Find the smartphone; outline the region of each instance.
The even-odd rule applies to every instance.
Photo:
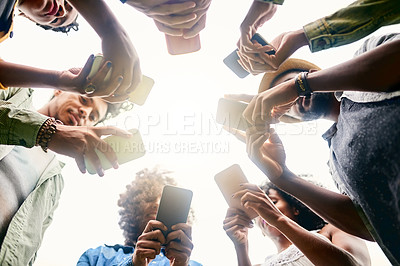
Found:
[[[126,138],[119,136],[109,136],[104,139],[113,149],[117,156],[117,160],[120,165],[130,161],[141,157],[145,155],[145,149],[140,132],[136,129],[127,130],[133,134],[130,138]],[[95,151],[99,157],[102,167],[105,170],[112,168],[112,166],[105,155],[101,151],[101,146],[100,148],[95,150]],[[91,162],[85,156],[84,158],[87,171],[91,174],[95,174],[97,173]]]
[[[186,39],[181,36],[173,36],[165,34],[165,36],[167,47],[169,54],[174,55],[185,54],[195,52],[201,49],[200,37],[199,34],[191,38],[187,39]]]
[[[242,170],[238,164],[234,164],[220,172],[215,175],[214,179],[229,206],[235,208],[242,210],[251,220],[259,215],[253,210],[244,208],[241,203],[239,198],[232,198],[233,194],[241,190],[240,184],[245,183],[249,183],[245,175]]]
[[[171,230],[171,226],[180,223],[186,223],[187,219],[190,209],[193,193],[191,190],[186,189],[174,186],[166,185],[163,189],[157,213],[156,220],[160,221],[168,228],[166,232],[163,232],[166,237]]]
[[[94,58],[90,72],[88,75],[88,78],[91,79],[99,70],[103,63],[103,55],[99,53],[100,54],[96,54]],[[109,81],[111,76],[112,68],[110,68],[107,73],[105,78],[104,79],[105,82]]]
[[[226,57],[223,61],[238,77],[243,78],[250,74],[239,64],[238,59],[239,61],[239,57],[237,54],[238,49],[236,49]],[[255,40],[263,46],[268,45],[268,42],[259,34],[257,33],[253,35],[252,40]],[[269,55],[275,54],[275,50],[271,50],[273,51],[270,51],[264,52]]]
[[[142,78],[141,82],[140,82],[135,90],[129,94],[129,101],[135,103],[139,105],[143,105],[145,102],[154,84],[154,80],[151,78],[147,76],[143,75]]]
[[[217,112],[216,117],[216,122],[227,127],[236,129],[246,131],[251,125],[242,115],[248,104],[244,102],[238,101],[222,98],[220,98],[218,102]]]

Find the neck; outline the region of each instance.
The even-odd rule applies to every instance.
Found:
[[[49,106],[50,105],[46,104],[45,105],[38,109],[37,112],[41,114],[46,116],[50,116]]]
[[[279,253],[283,251],[289,247],[289,246],[293,244],[282,234],[281,234],[278,236],[270,237],[273,242],[277,248],[278,252]]]

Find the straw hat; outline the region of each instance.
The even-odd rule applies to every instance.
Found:
[[[265,73],[261,81],[258,92],[260,93],[269,89],[270,89],[276,78],[283,74],[287,72],[298,72],[309,71],[312,69],[316,70],[320,70],[320,68],[314,64],[310,62],[301,59],[291,58],[288,59],[280,65],[279,69],[273,72],[269,72]],[[292,123],[301,122],[301,120],[284,114],[280,119],[280,121],[288,123]]]

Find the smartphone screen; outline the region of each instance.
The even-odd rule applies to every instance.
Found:
[[[130,138],[126,138],[119,136],[109,136],[104,139],[113,149],[117,156],[117,160],[120,165],[130,161],[144,156],[145,152],[145,148],[140,132],[136,129],[127,130],[133,134]],[[95,151],[99,158],[103,169],[106,170],[113,167],[106,157],[101,151],[101,146],[100,148],[95,150]],[[91,174],[97,174],[95,169],[89,160],[85,157],[85,163],[87,171]]]
[[[156,220],[161,221],[168,228],[167,232],[163,232],[165,236],[171,231],[171,226],[180,223],[186,223],[189,212],[193,194],[191,190],[186,189],[168,185],[164,186],[160,202],[157,213]]]
[[[252,210],[244,208],[241,203],[239,198],[232,198],[233,194],[241,190],[240,184],[245,183],[249,183],[245,175],[242,170],[238,164],[234,164],[220,172],[215,175],[214,179],[229,206],[235,208],[242,210],[251,220],[259,215]]]
[[[242,78],[246,77],[249,73],[239,64],[238,59],[239,61],[239,57],[237,54],[238,48],[231,53],[224,59],[223,60],[224,64],[230,68],[238,77]],[[263,46],[268,45],[268,42],[259,34],[257,33],[253,35],[252,40],[256,41]],[[264,52],[267,54],[272,55],[270,54],[275,54],[275,50]]]
[[[220,98],[218,104],[217,110],[216,121],[219,124],[232,128],[245,131],[248,128],[252,126],[242,115],[248,104],[244,102],[238,101],[222,98]]]

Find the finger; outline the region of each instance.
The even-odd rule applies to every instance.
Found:
[[[111,146],[106,142],[105,141],[100,139],[99,142],[100,142],[100,146],[97,146],[97,149],[105,155],[107,159],[113,167],[114,169],[118,169],[119,165],[118,164],[117,156],[115,152]]]
[[[75,160],[79,169],[83,174],[86,173],[86,168],[84,160],[84,156],[79,156],[75,158]]]
[[[190,9],[196,7],[196,3],[191,1],[179,3],[166,4],[158,5],[146,11],[147,16],[155,16],[160,15],[158,16],[173,15],[179,15],[180,13],[184,13]]]
[[[183,28],[187,28],[188,26],[185,27],[185,24],[190,22],[196,19],[197,18],[197,14],[195,13],[191,13],[191,14],[185,15],[181,15],[161,16],[157,16],[159,15],[152,16],[153,19],[167,26],[174,28],[178,28],[182,29]]]
[[[80,71],[80,75],[81,75],[85,77],[87,77],[89,75],[92,65],[94,61],[94,55],[92,55],[94,54],[90,55],[84,66]],[[71,71],[72,73],[77,74],[72,71]]]
[[[129,94],[135,90],[138,86],[142,80],[143,76],[138,63],[134,66],[133,73],[133,80],[131,84],[131,87],[125,92],[128,94]]]
[[[254,95],[242,94],[226,94],[225,93],[224,98],[232,100],[245,102],[248,103],[254,98]]]
[[[185,38],[192,38],[199,34],[205,27],[206,23],[206,14],[204,14],[198,21],[197,23],[188,30],[185,30],[183,36]]]
[[[185,223],[179,223],[170,227],[172,228],[170,229],[175,230],[182,230],[185,234],[187,236],[191,239],[192,233],[192,227],[189,225]]]
[[[94,149],[95,149],[94,146],[91,150],[90,148],[86,154],[86,155],[88,159],[91,163],[95,169],[97,174],[101,177],[105,176],[104,175],[104,171],[101,164],[100,160],[97,154]]]
[[[239,140],[244,143],[246,143],[246,136],[245,132],[240,130],[225,126],[223,126],[224,130],[225,130],[232,134],[233,135]]]
[[[158,21],[154,20],[155,23],[159,31],[164,33],[168,35],[175,36],[182,36],[183,34],[183,30],[181,29],[177,29],[170,27],[166,26],[165,24],[161,23]]]
[[[153,231],[157,229],[164,231],[167,231],[167,227],[160,221],[154,220],[150,220],[147,224],[143,232],[148,232]]]
[[[111,135],[120,136],[128,138],[132,136],[132,133],[123,129],[117,127],[111,126],[103,126],[101,127],[94,127],[92,128],[99,137],[105,135]]]

